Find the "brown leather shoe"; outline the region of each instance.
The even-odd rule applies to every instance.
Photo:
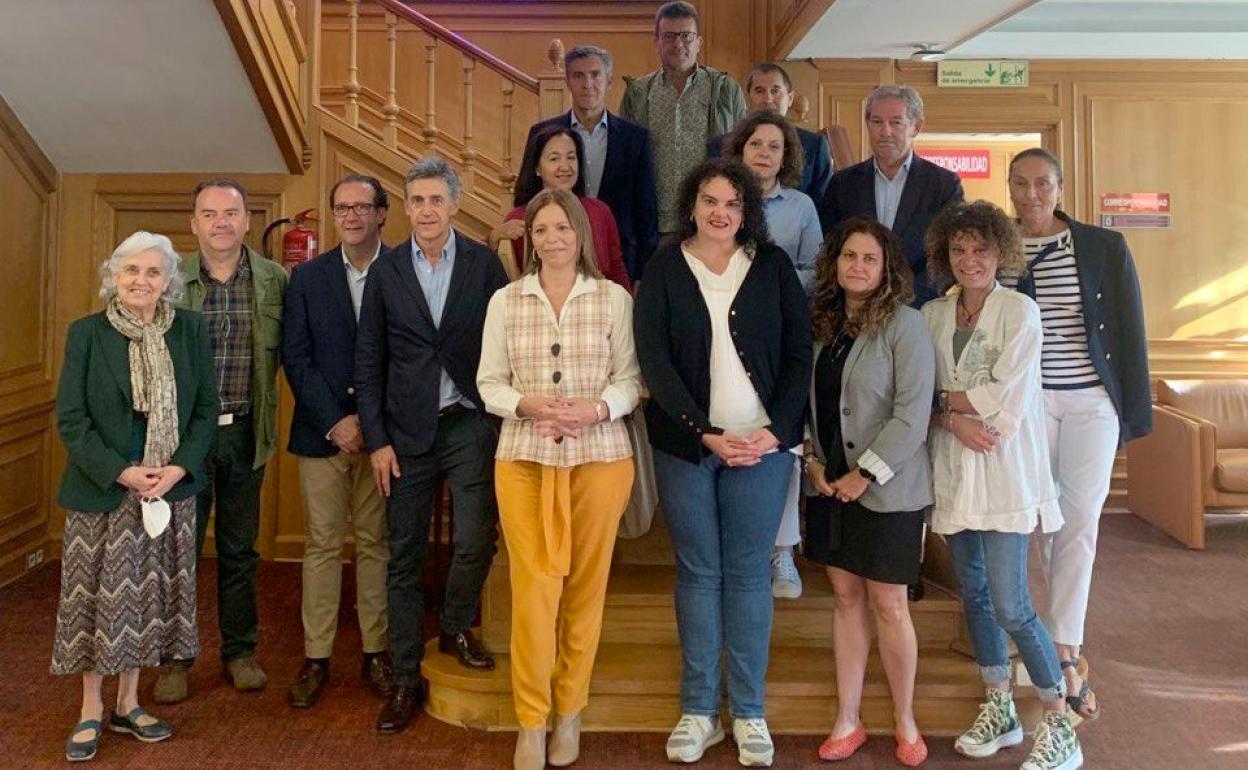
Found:
[[[254,654],[244,657],[229,661],[225,665],[226,676],[232,683],[235,689],[239,691],[256,691],[264,689],[267,684],[267,676],[258,663]]]
[[[364,653],[361,677],[364,682],[374,693],[383,698],[389,698],[395,687],[395,673],[391,658],[388,652],[383,651],[375,653]]]
[[[325,659],[305,659],[297,676],[297,680],[288,693],[288,704],[295,708],[310,708],[318,702],[329,679],[329,661]]]
[[[377,725],[378,732],[382,734],[395,734],[403,731],[411,721],[415,712],[421,705],[424,699],[424,684],[413,687],[402,685],[396,685],[379,714]]]
[[[439,651],[445,653],[453,653],[457,658],[460,664],[468,668],[478,670],[492,670],[496,667],[494,659],[487,654],[480,642],[474,637],[471,630],[466,630],[457,634],[440,633],[439,640]]]
[[[188,674],[190,662],[175,661],[162,667],[157,681],[155,685],[153,697],[155,702],[163,704],[169,704],[181,702],[188,697]]]

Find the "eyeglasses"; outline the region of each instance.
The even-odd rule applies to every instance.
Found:
[[[659,35],[662,42],[666,44],[672,43],[678,40],[687,44],[694,42],[697,38],[699,34],[695,31],[685,31],[683,32],[664,32]]]
[[[355,204],[335,204],[331,209],[333,216],[340,218],[345,218],[352,210],[358,217],[365,217],[371,214],[376,210],[377,206],[372,203],[357,203]]]

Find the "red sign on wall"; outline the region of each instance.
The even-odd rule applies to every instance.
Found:
[[[916,149],[918,155],[946,169],[954,172],[964,179],[986,179],[990,177],[990,152],[986,149]]]
[[[1133,192],[1129,193],[1101,193],[1101,211],[1111,213],[1150,213],[1167,214],[1171,213],[1171,197],[1169,193],[1151,192]]]

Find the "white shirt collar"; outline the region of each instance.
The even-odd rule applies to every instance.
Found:
[[[369,270],[380,254],[382,246],[380,239],[379,240],[377,248],[368,264],[362,271],[357,269],[346,256],[345,249],[342,249],[342,258],[344,265],[349,272],[355,273],[362,277],[367,275]]]
[[[592,134],[600,127],[605,129],[609,129],[608,124],[608,112],[605,108],[600,119],[588,133]],[[570,110],[570,125],[574,128],[586,128],[577,118],[574,110]]]

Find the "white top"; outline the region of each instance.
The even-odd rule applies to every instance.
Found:
[[[347,257],[344,249],[342,257],[348,279],[347,282],[355,316],[358,323],[362,302],[362,298],[365,284],[369,270],[380,254],[382,244],[379,241],[377,249],[364,270],[358,270]]]
[[[505,315],[506,289],[500,289],[491,298],[484,323],[481,354],[477,376],[478,389],[488,412],[505,418],[518,419],[516,407],[523,394],[513,386],[513,363],[510,356]],[[608,281],[610,302],[611,380],[599,396],[607,404],[611,421],[630,414],[638,404],[640,393],[640,371],[633,342],[632,299],[628,292],[617,284]],[[537,274],[528,274],[519,279],[522,293],[537,297],[545,308],[549,322],[558,329],[567,317],[575,297],[598,290],[599,282],[580,274],[561,310],[560,317],[556,320],[553,307],[542,288]]]
[[[984,423],[999,432],[999,444],[987,454],[973,451],[933,420],[929,438],[935,497],[931,527],[937,534],[952,534],[965,530],[1031,533],[1039,522],[1043,532],[1054,532],[1062,526],[1057,490],[1051,474],[1041,385],[1040,356],[1043,334],[1038,306],[1029,297],[997,285],[990,293],[961,358],[955,362],[952,346],[959,289],[922,307],[935,346],[937,389],[964,391]]]
[[[732,333],[729,324],[729,313],[734,299],[752,263],[743,248],[738,248],[731,257],[723,275],[717,275],[695,256],[682,248],[682,252],[697,282],[709,314],[712,332],[710,359],[710,395],[708,417],[711,424],[728,432],[747,434],[772,423],[747,373],[732,339]]]

